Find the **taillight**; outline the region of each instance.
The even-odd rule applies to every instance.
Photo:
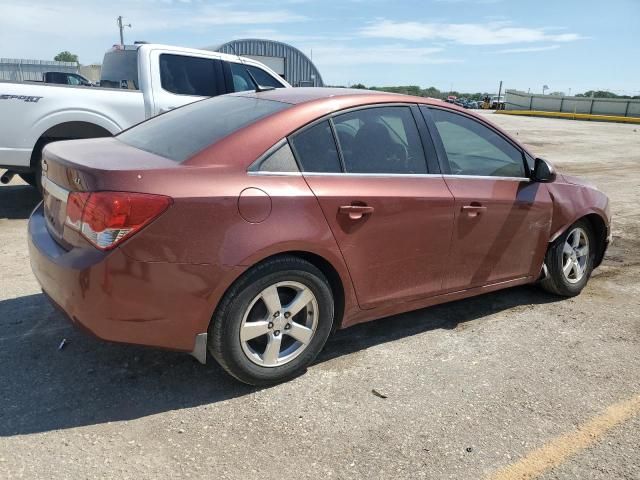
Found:
[[[101,250],[108,250],[115,247],[120,242],[136,233],[166,210],[172,202],[170,197],[158,195],[122,192],[73,192],[68,196],[65,225],[81,233],[88,241]]]

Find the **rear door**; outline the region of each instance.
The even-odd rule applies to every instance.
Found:
[[[453,221],[453,199],[440,173],[428,171],[426,156],[435,160],[435,152],[426,135],[420,135],[416,122],[420,115],[417,108],[404,105],[384,105],[353,110],[316,123],[292,136],[290,140],[304,176],[319,202],[349,269],[361,308],[371,308],[384,303],[412,300],[436,294],[441,291]]]
[[[215,58],[187,55],[154,49],[151,53],[151,64],[156,66],[151,73],[151,77],[153,96],[154,114],[159,114],[203,98],[215,96],[227,93],[227,89],[225,85],[222,61]]]
[[[523,151],[488,125],[468,115],[444,109],[421,107],[432,128],[441,161],[445,180],[455,199],[455,220],[448,271],[444,286],[445,290],[458,290],[517,279],[538,274],[535,270],[541,265],[546,248],[553,206],[545,185],[530,181]]]

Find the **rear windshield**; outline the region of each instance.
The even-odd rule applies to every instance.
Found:
[[[260,119],[290,107],[290,104],[268,100],[247,97],[227,96],[220,96],[196,102],[160,115],[131,128],[116,136],[117,139],[131,146],[162,156],[180,163],[226,136]]]
[[[101,71],[100,87],[115,88],[139,90],[138,74],[137,49],[133,50],[114,50],[107,52],[104,56]]]

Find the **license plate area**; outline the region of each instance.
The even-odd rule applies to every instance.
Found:
[[[43,176],[42,181],[43,192],[44,212],[48,229],[57,239],[62,239],[64,229],[64,225],[66,213],[66,206],[69,193],[67,190],[50,181],[47,177]]]

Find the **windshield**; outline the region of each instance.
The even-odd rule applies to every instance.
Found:
[[[104,57],[101,72],[100,86],[107,88],[117,88],[139,90],[138,75],[138,65],[137,58],[138,54],[137,49],[133,50],[113,50],[106,53]]]
[[[196,102],[155,117],[129,129],[116,136],[117,139],[127,144],[181,163],[200,151],[232,133],[261,119],[291,106],[290,104],[274,101],[248,97],[220,96]]]

